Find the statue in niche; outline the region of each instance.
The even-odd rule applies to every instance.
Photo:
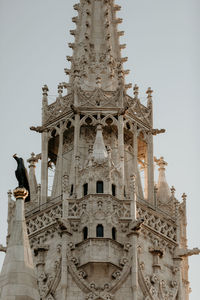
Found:
[[[15,172],[16,178],[18,182],[18,187],[20,188],[24,188],[28,191],[28,195],[25,201],[25,202],[29,202],[30,200],[30,191],[28,179],[28,175],[27,171],[25,167],[23,158],[19,158],[16,153],[15,155],[14,153],[13,157],[17,162],[17,168]]]

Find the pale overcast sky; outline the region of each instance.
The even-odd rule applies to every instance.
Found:
[[[118,28],[125,31],[125,36],[121,39],[122,43],[127,43],[127,49],[123,51],[123,55],[129,57],[126,68],[132,70],[126,82],[138,83],[141,91],[140,97],[143,102],[146,96],[145,91],[150,85],[154,91],[154,128],[166,128],[166,133],[154,138],[154,152],[157,157],[163,156],[168,163],[167,172],[167,178],[170,186],[174,185],[176,189],[176,195],[180,201],[182,192],[187,193],[188,237],[189,248],[200,247],[200,205],[199,194],[200,178],[199,174],[200,166],[199,154],[200,150],[199,132],[200,126],[199,82],[200,78],[200,23],[199,19],[200,7],[200,0],[119,0],[115,2],[122,5],[122,10],[117,15],[125,20]],[[11,156],[16,153],[27,159],[32,151],[40,154],[40,135],[29,130],[30,125],[40,125],[41,119],[41,88],[44,84],[48,84],[50,91],[50,101],[54,101],[57,91],[57,84],[67,80],[63,70],[67,65],[65,57],[71,54],[71,50],[67,47],[67,43],[73,40],[68,31],[74,28],[71,18],[77,14],[71,7],[79,0],[0,0],[0,99],[1,107],[0,111],[1,141],[0,220],[0,243],[5,244],[7,225],[7,190],[15,188],[17,184],[14,174],[17,165]],[[200,256],[193,256],[190,260],[190,270],[189,274],[192,290],[190,300],[199,300],[199,282]],[[0,267],[5,256],[1,252],[0,257]]]

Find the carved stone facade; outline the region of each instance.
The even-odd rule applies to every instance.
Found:
[[[68,45],[73,49],[73,56],[67,58],[71,63],[71,69],[64,69],[69,78],[69,83],[58,84],[58,97],[54,103],[48,104],[48,86],[43,87],[42,125],[30,128],[42,134],[42,147],[41,154],[32,154],[29,160],[30,202],[25,204],[27,231],[32,251],[35,269],[37,273],[38,289],[42,300],[157,300],[189,300],[188,264],[187,256],[200,253],[198,249],[188,250],[186,231],[186,195],[180,203],[175,196],[175,189],[168,186],[165,176],[166,163],[163,157],[156,159],[153,152],[153,137],[166,131],[153,128],[153,118],[152,89],[148,88],[146,106],[140,103],[138,86],[134,85],[134,96],[130,97],[126,90],[132,86],[125,84],[125,75],[129,72],[123,69],[123,63],[127,59],[121,57],[121,51],[126,45],[119,45],[119,38],[123,33],[117,31],[117,24],[123,21],[115,16],[120,7],[112,0],[82,0],[73,7],[79,14],[72,20],[78,27],[70,33],[75,36],[75,42]],[[8,240],[12,230],[15,207],[11,192],[8,192]],[[41,160],[41,184],[37,184],[35,173],[35,166]],[[154,162],[159,166],[159,179],[157,184],[154,183]],[[67,95],[62,91],[67,88]]]

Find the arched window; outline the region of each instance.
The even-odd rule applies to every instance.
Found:
[[[116,196],[116,185],[112,184],[112,195],[115,196]]]
[[[116,240],[116,228],[114,226],[112,229],[112,239],[115,240]]]
[[[103,181],[97,181],[96,186],[96,193],[103,193],[104,192]]]
[[[73,194],[73,187],[74,187],[72,183],[70,191],[70,196],[74,195]]]
[[[99,237],[104,237],[104,229],[102,224],[98,224],[96,228],[96,236]]]
[[[85,183],[83,186],[83,194],[85,197],[88,193],[88,183]]]
[[[85,227],[83,229],[83,238],[85,241],[88,237],[88,229],[89,228]]]

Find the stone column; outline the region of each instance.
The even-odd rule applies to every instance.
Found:
[[[37,201],[37,182],[35,174],[35,170],[36,166],[35,163],[38,162],[38,158],[36,157],[34,153],[31,153],[31,158],[30,158],[26,161],[30,164],[29,167],[29,181],[30,193],[30,197],[31,201]]]
[[[123,198],[124,184],[124,130],[123,115],[120,115],[118,121],[118,147],[120,159],[120,164],[121,178],[120,193],[119,198],[121,199]]]
[[[66,220],[62,218],[63,219],[58,219],[59,228],[60,230],[60,234],[62,238],[62,242],[61,255],[62,259],[61,260],[61,291],[62,295],[61,299],[64,300],[68,299],[67,298],[68,279],[68,272],[67,253],[68,249],[69,237],[71,234],[69,231],[68,226],[68,224]]]
[[[62,299],[65,300],[67,299],[67,293],[68,279],[68,275],[67,258],[67,250],[68,238],[68,234],[66,230],[65,229],[62,233],[62,254],[61,277],[61,283],[62,295]]]
[[[137,216],[136,199],[137,195],[136,194],[136,187],[135,182],[136,178],[134,174],[132,177],[131,175],[131,183],[132,193],[131,193],[133,197],[131,197],[131,215],[132,221],[133,227],[132,225],[130,236],[131,234],[132,254],[132,264],[131,268],[132,294],[132,298],[133,300],[137,300],[138,282],[138,255],[137,251],[138,243],[139,227],[136,228],[134,224],[136,223],[137,219],[136,214]]]
[[[133,221],[135,221],[137,217],[137,209],[136,205],[137,201],[136,186],[136,178],[135,174],[130,177],[131,185],[130,183],[131,192],[130,190],[131,206],[131,217]]]
[[[154,166],[153,149],[153,136],[150,132],[148,136],[147,151],[147,169],[148,167],[147,174],[147,200],[152,204],[154,204]]]
[[[58,163],[59,167],[59,177],[58,181],[59,187],[58,195],[61,195],[62,197],[63,189],[63,131],[61,127],[59,137],[59,150],[58,154],[59,164]]]
[[[133,137],[133,152],[134,156],[133,171],[135,176],[136,176],[138,167],[138,147],[137,132],[137,125],[135,122],[134,126]]]
[[[40,205],[42,205],[47,202],[48,190],[48,132],[45,130],[42,134],[42,150],[41,167],[41,201]]]
[[[154,190],[154,204],[156,208],[158,205],[158,201],[157,197],[158,189],[157,185],[155,183]]]
[[[89,178],[88,187],[88,194],[94,194],[96,191],[96,184],[94,179],[93,174],[90,174]],[[93,149],[93,145],[89,145],[88,156],[88,166],[91,166],[92,164],[92,159]]]
[[[79,159],[79,146],[80,128],[80,116],[79,114],[75,114],[75,119],[74,136],[74,193],[75,197],[77,197],[78,181],[78,177]]]
[[[177,273],[177,279],[179,283],[178,294],[177,300],[183,300],[183,292],[182,277],[181,269],[183,268],[181,268],[182,262],[182,258],[178,256],[177,256],[173,258],[175,266]]]
[[[68,217],[68,200],[69,192],[68,194],[69,182],[69,176],[65,173],[63,176],[63,204],[62,217],[65,219],[69,218]]]
[[[173,257],[174,262],[174,266],[176,271],[176,275],[179,287],[178,290],[178,295],[177,300],[182,300],[183,298],[183,292],[182,273],[181,274],[182,267],[182,257],[181,257],[176,253],[178,249],[178,247],[176,248],[174,259]],[[181,223],[180,225],[181,219],[179,209],[179,202],[176,200],[174,200],[175,204],[175,212],[176,226],[177,242],[179,246],[181,243]],[[175,189],[173,186],[171,190],[172,194],[172,197],[176,198],[175,197]]]
[[[131,277],[132,285],[132,300],[137,300],[138,282],[138,260],[137,256],[138,238],[138,232],[136,231],[134,232],[133,232],[131,237],[132,243],[132,264],[131,271],[132,279]]]

